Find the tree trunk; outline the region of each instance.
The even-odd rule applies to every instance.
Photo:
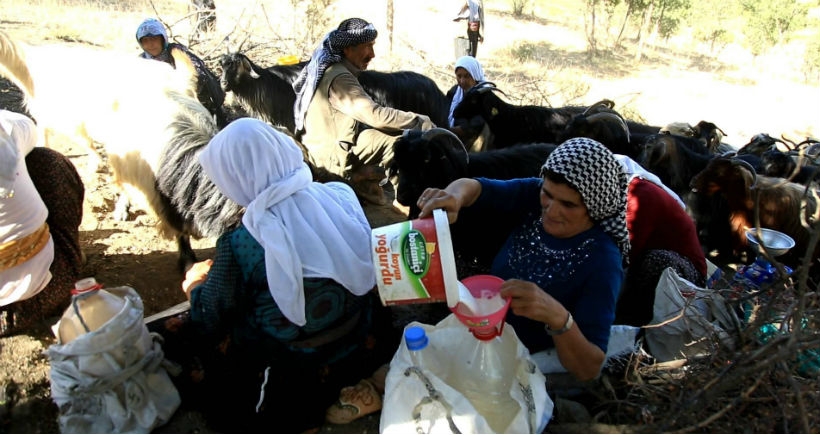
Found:
[[[651,23],[651,20],[655,5],[655,1],[651,1],[647,7],[644,16],[641,27],[640,34],[635,56],[635,61],[640,62],[642,56],[643,46],[649,33],[649,27]]]
[[[393,45],[393,39],[394,7],[394,0],[387,0],[387,11],[386,24],[388,35],[388,53],[392,55]]]
[[[589,51],[592,56],[595,56],[597,53],[597,43],[595,35],[596,21],[596,10],[597,0],[587,0],[587,3],[589,14],[588,20],[584,21],[589,24],[587,24],[586,34],[589,47]]]
[[[614,45],[615,47],[619,47],[625,28],[630,16],[632,11],[633,4],[630,0],[628,3],[626,12],[625,12],[621,28],[616,38]]]

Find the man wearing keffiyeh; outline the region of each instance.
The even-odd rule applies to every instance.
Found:
[[[305,146],[317,165],[351,180],[359,196],[371,202],[383,204],[385,199],[378,183],[385,178],[384,168],[388,167],[393,158],[392,145],[406,129],[419,129],[426,130],[435,126],[427,116],[382,106],[372,100],[359,83],[357,77],[375,56],[373,48],[378,33],[373,25],[360,18],[350,18],[341,22],[338,28],[327,34],[293,85],[296,96],[294,107],[297,136]]]

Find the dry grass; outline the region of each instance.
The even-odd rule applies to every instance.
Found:
[[[641,63],[636,65],[629,39],[623,50],[604,52],[594,59],[586,55],[582,1],[531,1],[524,20],[512,18],[510,1],[487,2],[485,41],[479,48],[478,58],[485,67],[486,76],[509,94],[511,102],[518,104],[568,105],[589,104],[608,97],[627,116],[657,125],[683,121],[693,124],[701,120],[713,121],[727,133],[726,141],[739,148],[757,133],[796,138],[820,136],[815,103],[820,100],[820,88],[799,83],[799,46],[790,45],[756,59],[732,45],[721,51],[719,59],[709,55],[684,35],[659,45],[649,46]],[[136,54],[138,49],[132,33],[143,17],[157,16],[170,26],[173,38],[190,46],[214,66],[220,54],[240,46],[258,64],[271,65],[281,56],[294,54],[306,60],[320,38],[343,18],[358,15],[374,22],[381,31],[372,68],[383,70],[408,69],[428,74],[445,90],[453,85],[454,37],[464,35],[464,24],[451,22],[461,3],[455,0],[443,2],[434,0],[396,1],[392,49],[386,29],[386,2],[346,0],[249,0],[218,3],[217,30],[196,41],[190,37],[192,24],[187,0],[121,2],[112,0],[5,0],[0,27],[23,40],[85,43]]]

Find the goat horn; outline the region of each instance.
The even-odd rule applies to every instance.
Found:
[[[597,112],[597,110],[604,108],[609,109],[613,109],[614,105],[614,102],[608,99],[604,99],[597,102],[587,108],[581,115],[586,115],[593,111]]]
[[[455,140],[461,147],[465,153],[466,159],[469,165],[469,153],[463,143],[458,136],[451,131],[447,129],[438,127],[433,128],[423,132],[421,138],[425,140],[429,141],[436,137],[443,135],[449,136]]]
[[[621,116],[617,114],[609,112],[603,112],[601,113],[596,113],[587,117],[587,121],[595,121],[606,118],[614,120],[619,123],[626,135],[628,143],[631,143],[630,133],[629,129],[627,125]]]
[[[752,180],[749,187],[750,189],[755,187],[757,179],[756,180],[757,174],[753,166],[748,162],[742,159],[732,158],[732,163],[738,166],[742,166],[750,172],[752,177]]]
[[[491,91],[496,91],[506,96],[508,95],[502,90],[498,88],[494,82],[484,81],[478,83],[468,90],[467,92],[471,92],[484,93]]]

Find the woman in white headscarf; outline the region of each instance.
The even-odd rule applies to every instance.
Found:
[[[344,183],[314,183],[301,151],[291,138],[257,119],[246,118],[234,121],[216,135],[198,157],[204,171],[225,195],[246,209],[241,225],[218,238],[215,259],[197,263],[187,274],[182,287],[191,300],[191,320],[213,345],[229,336],[228,356],[234,357],[229,366],[237,372],[225,382],[235,408],[228,413],[220,400],[221,414],[230,416],[232,432],[238,430],[235,424],[241,421],[249,424],[240,430],[270,430],[270,426],[258,426],[258,417],[277,424],[276,430],[299,432],[322,425],[325,409],[335,400],[340,388],[368,375],[384,361],[365,353],[373,321],[375,274],[370,251],[370,226],[352,189]]]
[[[467,146],[480,135],[485,126],[485,120],[480,116],[475,116],[469,119],[463,118],[455,119],[454,112],[456,108],[470,89],[485,82],[484,72],[479,62],[473,56],[463,56],[455,62],[454,70],[457,83],[447,93],[447,97],[450,102],[450,106],[448,118],[450,131],[454,132]]]

